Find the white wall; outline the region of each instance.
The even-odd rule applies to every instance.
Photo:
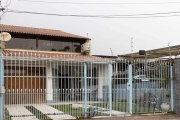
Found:
[[[53,92],[52,88],[53,90],[52,85],[52,66],[50,62],[48,62],[46,66],[46,100],[47,102],[51,102],[53,99],[53,94],[51,93]]]
[[[108,65],[99,65],[98,70],[98,99],[102,99],[103,97],[103,86],[108,85]]]

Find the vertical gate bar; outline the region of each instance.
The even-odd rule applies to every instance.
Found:
[[[128,65],[128,79],[129,87],[128,85],[129,89],[129,113],[132,114],[132,63]]]
[[[170,83],[171,97],[170,101],[171,103],[171,111],[175,110],[174,109],[174,91],[173,93],[174,85],[173,87],[174,83],[173,84],[173,80],[172,76],[173,78],[172,73],[172,69],[173,65],[171,63],[170,66]]]
[[[93,86],[92,82],[93,82],[92,76],[93,78],[92,73],[93,65],[92,67],[93,64],[91,62],[90,69],[90,85],[89,90],[90,88],[89,92],[90,90],[89,94],[90,98],[89,97],[89,102],[91,102],[92,98],[93,87],[92,84]]]
[[[112,115],[112,65],[110,62],[108,65],[108,77],[109,91],[109,109],[110,113],[109,113],[111,117]]]
[[[0,120],[4,120],[4,91],[5,93],[4,88],[4,62],[2,58],[0,58],[0,88],[1,86],[0,90],[1,88],[0,92],[1,90],[0,95],[0,107],[1,105],[0,110]]]
[[[84,86],[85,92],[84,90],[85,94],[84,97],[85,95],[84,102],[85,114],[85,118],[87,118],[87,66],[85,62],[84,65]]]

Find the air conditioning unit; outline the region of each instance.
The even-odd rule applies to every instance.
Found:
[[[81,53],[90,52],[90,44],[88,42],[83,44],[81,46]]]

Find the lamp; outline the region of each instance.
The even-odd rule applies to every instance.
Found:
[[[145,55],[145,71],[147,67],[147,54],[145,50],[139,50],[139,55]]]

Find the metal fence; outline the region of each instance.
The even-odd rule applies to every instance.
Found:
[[[149,113],[162,112],[161,105],[162,103],[166,103],[170,105],[171,106],[171,110],[174,110],[173,82],[172,63],[171,65],[168,61],[162,60],[135,60],[130,63],[128,61],[124,60],[116,60],[116,62],[114,66],[114,73],[112,79],[112,83],[113,101],[116,107],[111,109],[114,109],[119,110],[123,112],[138,113]]]
[[[161,112],[160,104],[164,102],[171,104],[171,110],[173,110],[173,91],[169,88],[172,88],[172,80],[173,76],[172,71],[172,65],[166,61],[160,60],[155,61],[136,60],[130,62],[126,60],[118,59],[114,60],[110,59],[104,59],[90,56],[70,55],[58,55],[29,52],[18,52],[12,53],[5,51],[1,57],[1,73],[5,73],[3,75],[5,91],[4,98],[4,114],[6,120],[33,119],[69,119],[84,118],[98,116],[112,116],[127,115],[135,113],[146,113]]]
[[[5,93],[5,119],[10,119],[14,120],[17,119],[56,119],[60,118],[69,119],[73,119],[81,117],[86,117],[97,116],[101,115],[108,116],[111,114],[109,108],[110,110],[111,103],[110,99],[105,99],[107,94],[109,98],[111,96],[110,91],[111,73],[112,75],[111,66],[111,61],[102,59],[97,57],[74,55],[59,55],[53,56],[53,54],[49,54],[22,52],[8,53],[10,52],[5,51],[2,57],[4,64],[4,84],[6,92]],[[100,104],[104,105],[101,107],[97,106]],[[110,87],[103,88],[108,85]]]

